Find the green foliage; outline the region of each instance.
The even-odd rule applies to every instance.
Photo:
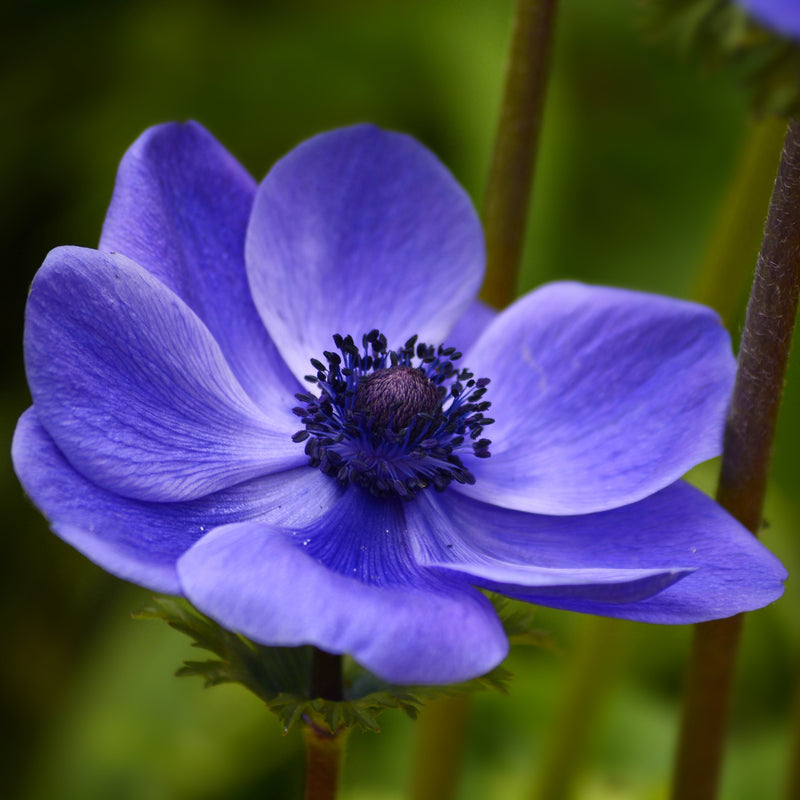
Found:
[[[490,599],[503,625],[506,634],[511,644],[528,645],[536,646],[554,651],[558,649],[550,633],[537,628],[534,621],[537,611],[537,607],[525,602],[512,600],[504,596],[492,594]]]
[[[311,661],[311,648],[264,648],[225,630],[194,610],[187,602],[178,599],[163,597],[154,599],[154,605],[135,615],[139,619],[163,619],[172,627],[194,640],[194,646],[215,654],[219,658],[202,661],[187,661],[177,672],[178,676],[202,676],[207,687],[230,682],[242,684],[268,704],[283,692],[302,693]]]
[[[787,117],[797,116],[800,111],[800,47],[788,40],[764,29],[751,20],[743,9],[727,0],[647,0],[654,13],[654,27],[658,33],[676,39],[680,48],[698,59],[706,68],[727,70],[746,91],[755,112],[760,115],[775,114]]]
[[[474,680],[447,686],[401,686],[387,683],[349,659],[345,659],[343,679],[345,700],[338,702],[310,697],[308,685],[312,656],[312,647],[265,647],[224,629],[192,608],[189,603],[181,599],[162,597],[154,598],[153,605],[134,615],[140,619],[160,619],[192,639],[194,646],[214,654],[216,658],[186,661],[176,673],[179,677],[200,676],[207,687],[228,683],[239,683],[257,696],[278,716],[286,731],[299,721],[303,720],[331,731],[357,726],[366,731],[379,732],[377,718],[385,709],[400,709],[414,720],[425,702],[443,696],[489,688],[505,691],[511,674],[501,666]],[[528,633],[530,642],[539,642],[540,635],[525,627],[528,618],[508,600],[495,604],[504,610],[516,637]]]

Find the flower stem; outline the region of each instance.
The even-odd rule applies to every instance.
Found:
[[[335,655],[314,647],[312,653],[312,658],[309,691],[310,698],[320,698],[332,701],[339,701],[343,700],[342,677],[342,659],[341,655]]]
[[[752,263],[763,235],[764,209],[768,205],[772,190],[779,156],[786,131],[785,121],[771,117],[751,122],[736,166],[715,221],[691,299],[713,307],[728,324],[736,318],[747,289],[747,282],[752,274]]]
[[[795,685],[795,692],[793,704],[793,729],[788,752],[788,767],[787,789],[785,797],[794,800],[800,796],[800,679]]]
[[[419,719],[415,748],[414,769],[409,797],[413,800],[456,800],[459,784],[458,778],[463,759],[470,709],[469,696],[462,694],[432,702],[425,707]]]
[[[752,272],[752,261],[763,233],[764,208],[768,203],[774,182],[775,172],[786,129],[786,124],[772,117],[752,122],[737,165],[716,220],[709,244],[699,271],[693,299],[716,309],[727,323],[734,318]],[[617,620],[590,617],[579,630],[573,669],[555,717],[557,723],[548,731],[532,797],[550,799],[568,796],[583,752],[581,745],[589,735],[615,674],[612,660],[618,660],[632,630]],[[613,640],[609,647],[606,636]]]
[[[338,790],[341,766],[347,734],[346,728],[331,732],[312,723],[308,722],[304,729],[304,739],[306,751],[306,779],[304,800],[335,800]]]
[[[738,368],[726,430],[717,500],[755,535],[759,532],[773,439],[800,292],[800,122],[790,122],[772,196],[740,346]],[[742,620],[739,616],[695,626],[672,794],[675,800],[712,800],[717,794],[734,666]]]
[[[338,790],[341,765],[347,731],[341,728],[332,732],[326,728],[318,725],[312,719],[306,719],[306,725],[304,729],[304,740],[306,751],[306,769],[305,800],[335,800]],[[341,701],[343,697],[342,670],[342,657],[313,647],[309,685],[309,697],[313,699],[318,698],[329,701]]]
[[[556,11],[556,0],[518,0],[515,11],[511,44],[500,116],[484,202],[484,218],[487,252],[487,276],[482,295],[486,302],[498,308],[504,307],[516,296],[517,278],[520,270],[529,202],[545,102]]]
[[[562,697],[555,712],[553,724],[548,729],[540,765],[536,772],[536,781],[530,796],[534,800],[563,800],[574,795],[574,784],[587,743],[602,706],[607,697],[628,629],[620,620],[597,617],[587,617],[581,620],[571,666]]]

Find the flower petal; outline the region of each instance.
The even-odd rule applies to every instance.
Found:
[[[257,184],[236,160],[198,123],[171,123],[148,129],[130,148],[120,164],[114,192],[102,232],[100,250],[123,254],[150,272],[178,295],[206,324],[244,390],[263,407],[290,410],[299,387],[273,345],[252,302],[244,262],[245,233]]]
[[[469,679],[488,672],[506,656],[508,645],[497,616],[488,601],[476,591],[444,577],[426,579],[406,561],[401,504],[380,502],[353,488],[324,518],[303,528],[249,523],[219,527],[182,556],[177,567],[185,594],[196,607],[225,626],[266,645],[285,646],[312,644],[334,653],[347,653],[380,677],[398,683],[448,683]],[[357,540],[374,543],[374,547],[358,546]]]
[[[487,396],[495,422],[486,432],[492,442],[490,459],[466,458],[477,483],[457,489],[473,497],[511,508],[543,514],[584,514],[634,502],[672,483],[695,465],[721,452],[723,427],[736,367],[728,335],[713,311],[697,304],[629,291],[556,282],[530,293],[496,318],[469,352],[469,367],[477,376],[492,378]]]
[[[309,359],[330,350],[333,334],[352,335],[358,343],[362,335],[377,327],[386,335],[391,348],[399,347],[414,333],[427,342],[440,343],[475,297],[483,276],[484,252],[481,228],[470,200],[443,165],[430,152],[408,136],[360,125],[317,136],[301,144],[275,165],[259,188],[247,234],[246,259],[253,296],[261,317],[287,363],[298,378],[310,373]]]
[[[72,465],[90,480],[107,489],[139,500],[189,500],[247,479],[306,463],[302,448],[291,441],[289,421],[267,417],[240,388],[213,338],[196,315],[159,281],[126,257],[66,246],[53,251],[35,277],[26,312],[25,355],[28,380],[39,419]]]
[[[410,534],[418,563],[463,573],[469,582],[538,604],[588,613],[658,623],[696,623],[762,607],[781,596],[786,572],[779,560],[716,503],[687,483],[679,482],[641,501],[615,510],[580,516],[544,516],[495,507],[449,492],[433,497],[426,495],[423,503],[408,513]],[[626,585],[626,571],[634,580]],[[659,572],[664,580],[659,591]],[[615,582],[615,571],[623,579]]]
[[[195,500],[179,503],[151,503],[124,498],[100,488],[85,479],[71,467],[37,419],[36,408],[30,408],[20,419],[13,439],[12,457],[16,473],[25,491],[47,518],[56,534],[110,573],[155,591],[181,594],[175,566],[178,557],[210,530],[220,524],[248,519],[273,520],[280,519],[288,523],[305,524],[326,511],[338,494],[336,484],[317,470],[302,468],[273,475]]]

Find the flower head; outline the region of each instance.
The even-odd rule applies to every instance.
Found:
[[[787,37],[794,39],[800,39],[800,5],[794,0],[738,0],[739,4],[743,7],[764,25]]]
[[[12,452],[19,480],[59,535],[110,572],[155,590],[184,596],[219,623],[266,645],[312,644],[334,653],[347,653],[388,681],[441,684],[481,675],[503,660],[509,645],[484,589],[559,608],[661,623],[697,622],[763,606],[781,595],[785,573],[779,562],[714,502],[678,479],[692,466],[718,454],[735,365],[727,334],[713,311],[695,304],[632,292],[563,282],[543,286],[498,315],[475,299],[484,273],[480,224],[466,195],[435,157],[411,138],[362,125],[312,137],[278,162],[259,187],[203,127],[168,124],[146,131],[122,161],[98,250],[64,246],[51,252],[33,282],[26,315],[25,360],[33,404],[18,423]]]

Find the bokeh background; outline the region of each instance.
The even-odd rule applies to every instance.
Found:
[[[194,118],[205,124],[259,179],[278,156],[316,132],[360,120],[411,132],[441,156],[480,207],[494,134],[512,11],[511,0],[145,0],[136,3],[117,0],[7,0],[0,8],[0,240],[3,244],[1,437],[7,453],[16,419],[29,402],[21,358],[23,312],[28,283],[49,249],[60,244],[95,246],[121,154],[143,129],[162,120]],[[147,603],[149,593],[110,577],[56,539],[25,499],[7,458],[0,460],[0,488],[5,525],[0,541],[0,795],[21,800],[242,800],[301,796],[301,744],[239,686],[204,690],[198,681],[171,677],[183,658],[193,655],[186,639],[159,622],[133,621],[129,614]],[[521,291],[555,278],[571,278],[704,299],[720,307],[736,337],[758,243],[755,235],[741,235],[729,273],[709,284],[701,278],[715,231],[724,230],[725,197],[742,160],[751,127],[745,99],[728,75],[704,75],[671,46],[652,41],[635,1],[569,0],[561,10]],[[466,800],[528,797],[570,705],[570,689],[583,674],[570,791],[576,798],[666,798],[690,630],[608,622],[542,609],[537,618],[555,647],[515,649],[508,664],[516,676],[507,695],[483,693],[473,698],[459,798]],[[780,797],[789,765],[798,642],[800,588],[790,581],[784,600],[747,621],[739,668],[731,740],[722,793],[726,800]],[[415,725],[397,712],[382,716],[382,734],[352,734],[342,799],[404,798],[414,780]],[[792,364],[781,421],[764,539],[792,570],[798,561],[798,465],[800,461],[800,364]],[[711,491],[715,464],[697,470],[694,479]],[[777,164],[778,149],[758,168],[770,175]]]

